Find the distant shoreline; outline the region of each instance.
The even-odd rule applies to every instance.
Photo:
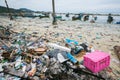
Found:
[[[34,13],[41,14],[48,13],[52,14],[52,12],[22,12],[25,14],[30,14],[28,15],[32,14],[31,15]],[[108,14],[104,14],[98,13],[100,14],[96,13],[98,14],[90,13],[82,13],[82,14],[86,15],[86,14],[90,15],[103,16],[108,16]],[[21,14],[17,12],[13,12],[15,13],[10,13],[14,16],[17,16],[15,15],[19,16]],[[0,13],[0,16],[8,16],[10,14],[8,13]],[[58,15],[66,15],[67,13],[55,13]],[[69,13],[71,15],[79,15],[81,13]],[[112,16],[120,16],[120,14],[113,14],[111,13]]]

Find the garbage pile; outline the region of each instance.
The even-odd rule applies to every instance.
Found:
[[[113,80],[111,76],[110,77],[108,73],[106,70],[102,70],[101,72],[95,74],[88,70],[83,64],[83,60],[79,61],[78,60],[76,57],[82,57],[88,52],[93,52],[94,50],[93,46],[86,43],[82,43],[80,44],[76,41],[75,40],[65,39],[64,43],[63,43],[59,44],[55,43],[50,43],[49,40],[41,36],[42,37],[38,37],[28,34],[23,33],[25,32],[17,33],[13,32],[15,31],[10,31],[10,29],[6,29],[2,27],[0,33],[0,35],[3,35],[0,38],[0,80],[101,80]],[[65,45],[63,46],[62,44],[63,44]]]

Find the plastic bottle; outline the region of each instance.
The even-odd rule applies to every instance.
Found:
[[[18,57],[17,61],[16,59],[15,69],[19,69],[21,65],[22,60],[20,59],[23,57],[20,57],[22,56]]]
[[[82,34],[81,34],[77,36],[80,37],[78,38],[82,39]]]
[[[59,50],[70,52],[72,50],[66,47],[61,46],[54,43],[48,43],[48,47],[49,46],[55,49],[61,49]]]
[[[67,53],[67,57],[69,58],[71,62],[76,63],[77,63],[77,60],[73,57],[75,56],[73,56],[69,53]]]
[[[101,38],[99,33],[96,33],[96,39],[100,39]]]

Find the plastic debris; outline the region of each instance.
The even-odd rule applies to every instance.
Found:
[[[0,80],[43,80],[69,80],[67,79],[76,80],[81,80],[85,79],[86,80],[90,79],[91,80],[103,79],[107,79],[110,77],[99,76],[101,74],[95,74],[91,72],[87,69],[85,67],[83,64],[83,59],[79,62],[79,59],[77,58],[83,58],[84,55],[86,55],[87,52],[94,52],[94,48],[92,45],[85,43],[81,43],[75,40],[67,39],[66,37],[62,43],[58,42],[54,43],[50,42],[49,41],[46,37],[43,36],[39,37],[31,35],[25,34],[25,32],[20,32],[22,33],[8,33],[3,35],[11,35],[11,39],[5,38],[0,39]],[[56,38],[62,34],[59,33],[49,33]],[[38,32],[33,32],[33,34],[38,34]],[[83,38],[81,34],[79,37],[79,38]],[[49,26],[45,26],[45,28],[49,28]]]

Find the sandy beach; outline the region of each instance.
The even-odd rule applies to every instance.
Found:
[[[11,25],[11,30],[15,31],[16,32],[24,32],[28,34],[32,34],[33,32],[37,32],[36,36],[45,36],[46,34],[46,38],[50,40],[50,42],[60,42],[67,38],[71,39],[76,40],[80,43],[84,42],[88,42],[89,44],[93,44],[95,48],[104,51],[108,52],[114,47],[112,46],[119,45],[120,43],[120,25],[114,24],[104,24],[96,23],[84,22],[77,20],[79,21],[59,21],[58,20],[57,25],[52,25],[52,20],[48,18],[41,19],[37,18],[31,19],[33,18],[23,18],[19,17],[18,19],[11,21],[7,18],[2,18],[1,16],[0,25],[4,26],[8,26]]]
[[[80,21],[57,21],[57,25],[52,25],[52,20],[48,18],[38,19],[40,18],[25,18],[19,17],[16,19],[12,21],[11,21],[6,17],[4,17],[0,16],[0,25],[4,26],[8,26],[11,25],[11,30],[12,30],[16,32],[25,32],[27,34],[31,34],[37,36],[45,36],[50,42],[59,43],[59,44],[65,46],[62,43],[64,40],[65,39],[67,38],[78,41],[80,43],[86,42],[92,45],[93,45],[94,49],[96,50],[100,50],[108,53],[108,55],[109,53],[111,58],[110,67],[115,71],[119,71],[120,74],[120,62],[113,50],[113,47],[116,45],[120,46],[120,25],[114,24],[93,23]],[[111,72],[111,75],[116,78],[117,77],[118,79],[120,75],[115,73],[116,74],[112,74]],[[38,34],[33,34],[33,32],[35,32]],[[117,74],[116,75],[116,76],[113,75]]]

